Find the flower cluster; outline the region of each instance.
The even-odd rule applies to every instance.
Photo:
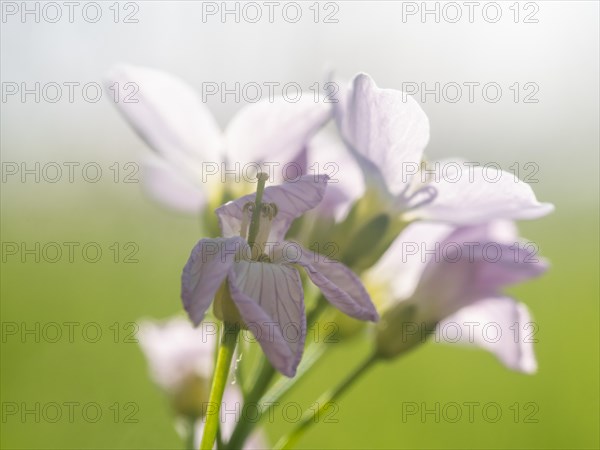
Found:
[[[161,336],[151,327],[145,329],[142,344],[150,360],[154,379],[169,393],[177,412],[205,421],[201,447],[211,449],[219,432],[218,414],[194,409],[195,401],[206,399],[221,405],[240,329],[253,334],[265,356],[250,386],[241,386],[244,402],[281,396],[327,351],[325,345],[306,343],[307,328],[314,325],[317,317],[332,317],[345,329],[343,341],[367,328],[371,331],[360,335],[372,342],[373,351],[351,376],[328,394],[333,400],[375,362],[397,357],[429,340],[476,345],[493,353],[507,368],[525,373],[535,373],[537,365],[531,340],[513,339],[509,329],[532,322],[528,307],[503,293],[505,287],[537,277],[546,271],[548,263],[519,237],[514,221],[541,217],[553,211],[552,204],[538,202],[529,185],[498,169],[467,165],[469,173],[462,174],[462,160],[427,161],[423,155],[430,135],[428,118],[416,101],[401,91],[379,88],[367,74],[359,74],[337,92],[333,103],[305,101],[290,103],[281,98],[244,106],[222,132],[197,94],[181,80],[156,70],[121,65],[109,73],[109,82],[135,82],[141,91],[138,103],[119,103],[120,110],[155,153],[146,161],[145,185],[153,197],[174,208],[201,214],[204,232],[214,236],[198,240],[182,272],[181,295],[187,316],[196,327],[211,313],[223,324],[216,366],[194,342],[191,330]],[[254,425],[242,418],[224,439],[217,439],[221,448],[238,448],[248,443]],[[231,182],[224,177],[206,178],[207,170],[232,164],[257,167],[253,176]],[[275,446],[288,449],[312,421],[308,416]],[[281,167],[292,165],[298,171],[269,174],[262,169],[272,164]],[[333,137],[324,126],[331,120],[338,134]],[[410,243],[420,243],[421,251],[405,252]],[[286,376],[272,386],[277,371]],[[284,250],[293,244],[294,256]]]

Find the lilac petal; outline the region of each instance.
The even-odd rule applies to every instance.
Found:
[[[369,320],[375,322],[379,320],[379,316],[368,293],[359,278],[347,267],[341,263],[327,258],[323,255],[312,252],[294,243],[285,243],[284,248],[289,249],[284,251],[283,259],[288,263],[296,263],[304,267],[309,277],[319,288],[328,301],[345,314],[361,320]],[[291,245],[295,251],[289,251]]]
[[[365,275],[374,285],[388,285],[390,289],[390,301],[397,301],[409,298],[415,290],[427,265],[428,260],[434,255],[425,251],[434,249],[437,242],[443,242],[445,238],[453,232],[454,228],[448,224],[418,221],[408,225],[394,241],[374,266],[367,271]]]
[[[507,367],[513,370],[529,374],[537,372],[537,364],[533,349],[535,325],[532,321],[528,308],[524,304],[519,303],[508,297],[488,297],[480,300],[458,311],[438,324],[436,335],[441,337],[442,341],[455,341],[455,337],[460,337],[459,343],[476,345],[491,352]]]
[[[143,175],[142,182],[147,193],[155,200],[164,205],[179,211],[190,213],[198,213],[202,207],[206,204],[207,200],[204,190],[197,185],[189,181],[180,173],[169,164],[157,157],[151,157],[144,160],[142,165]]]
[[[368,161],[384,180],[389,192],[395,195],[401,192],[409,180],[403,180],[404,164],[408,163],[418,166],[421,162],[423,151],[429,139],[429,125],[428,118],[415,100],[401,91],[378,88],[367,74],[358,74],[354,79],[351,86],[341,92],[334,110],[334,114],[343,138],[355,152]]]
[[[116,104],[120,111],[149,146],[175,166],[185,169],[186,164],[191,162],[199,164],[203,161],[221,161],[222,135],[216,122],[195,91],[180,79],[158,70],[127,65],[120,65],[113,68],[106,76],[107,89],[118,83],[120,94],[131,93],[131,99],[121,98]],[[139,90],[134,92],[133,87]]]
[[[272,223],[271,232],[268,239],[269,242],[281,242],[293,220],[317,206],[323,198],[328,180],[328,175],[306,175],[294,182],[287,182],[280,185],[266,187],[263,196],[263,203],[277,203],[278,212]],[[222,235],[226,237],[240,235],[244,204],[255,200],[255,194],[250,194],[217,208],[216,213],[219,219]]]
[[[329,104],[321,102],[314,102],[312,98],[299,99],[295,104],[282,97],[275,97],[272,101],[265,99],[253,104],[246,105],[236,114],[228,125],[225,132],[228,161],[238,163],[242,166],[246,163],[276,162],[281,165],[275,168],[280,172],[283,165],[288,162],[303,149],[308,141],[331,117],[332,112]]]
[[[434,201],[414,211],[413,216],[417,218],[444,221],[459,225],[475,224],[490,221],[496,219],[509,219],[513,220],[538,218],[547,215],[555,209],[552,204],[538,202],[532,189],[528,184],[515,178],[514,174],[499,170],[493,167],[470,167],[453,165],[439,171],[446,176],[431,181],[430,185],[437,190],[437,196]]]
[[[538,255],[538,247],[532,243],[524,241],[519,238],[513,222],[507,221],[495,221],[482,225],[458,228],[446,238],[443,246],[447,248],[455,243],[463,243],[471,246],[475,243],[479,243],[472,252],[472,256],[466,253],[464,259],[474,263],[481,262],[481,270],[476,281],[486,288],[498,288],[520,283],[539,276],[546,272],[548,265],[547,261]]]
[[[287,167],[281,171],[276,171],[275,176],[276,176],[275,180],[279,183],[287,181],[296,181],[301,176],[310,174],[308,164],[308,147],[304,146],[289,162]]]
[[[307,165],[305,173],[309,174],[317,172],[326,174],[330,177],[323,201],[318,207],[318,214],[326,216],[334,216],[337,221],[343,220],[349,211],[353,203],[364,195],[365,189],[365,184],[361,169],[356,160],[340,140],[323,131],[319,133],[312,139],[307,148]]]
[[[209,380],[211,375],[214,362],[214,352],[215,336],[193,327],[187,319],[178,316],[163,322],[157,322],[153,320],[144,320],[138,321],[139,327],[136,337],[146,357],[152,377],[157,384],[164,389],[171,392],[177,390],[186,379],[194,375]]]
[[[237,254],[243,251],[247,244],[240,236],[231,238],[201,239],[192,250],[190,257],[183,269],[181,295],[185,309],[194,325],[198,325],[202,320],[206,311],[213,300],[215,294],[227,276]]]
[[[546,271],[547,263],[537,255],[537,248],[517,241],[512,243],[506,242],[504,235],[501,239],[494,239],[499,226],[499,222],[477,226],[458,228],[435,247],[435,252],[430,257],[414,294],[429,320],[440,320],[449,315],[481,298],[497,296],[504,287],[525,281],[538,276]]]
[[[229,276],[229,284],[231,296],[248,328],[255,336],[267,357],[275,368],[288,377],[294,376],[303,352],[306,333],[306,321],[301,280],[295,268],[283,265],[250,261],[240,261],[233,266]]]

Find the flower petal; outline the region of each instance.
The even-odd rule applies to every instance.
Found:
[[[395,195],[401,192],[408,180],[402,180],[405,162],[420,165],[423,151],[429,141],[429,121],[423,110],[413,98],[398,90],[378,88],[367,74],[358,74],[353,81],[351,87],[341,91],[338,98],[339,102],[334,106],[334,114],[343,138],[348,144],[361,158],[366,160],[374,171],[382,177],[389,192]]]
[[[353,202],[361,198],[365,191],[365,183],[358,163],[341,141],[325,132],[318,132],[308,145],[307,150],[307,162],[304,170],[306,174],[315,173],[323,173],[329,175],[328,186],[323,200],[317,208],[318,213],[325,216],[334,216],[338,222],[344,219],[351,207]]]
[[[548,214],[554,210],[553,204],[538,202],[532,189],[528,184],[516,178],[513,174],[488,166],[464,167],[460,170],[458,165],[450,166],[440,172],[444,175],[430,183],[437,191],[437,196],[431,203],[414,211],[411,216],[415,218],[444,221],[460,225],[476,224],[497,219],[509,219],[513,220],[538,218]]]
[[[190,213],[198,213],[207,201],[205,192],[200,186],[190,182],[180,173],[169,164],[157,157],[150,157],[143,160],[142,167],[143,173],[142,182],[147,193],[155,200],[169,207],[179,211]]]
[[[228,161],[242,164],[249,163],[276,162],[281,165],[275,169],[281,172],[283,165],[292,160],[304,147],[308,141],[331,117],[331,109],[329,104],[321,102],[316,102],[311,98],[300,99],[297,103],[293,103],[283,97],[276,97],[271,101],[267,99],[243,107],[233,118],[226,128],[227,156]]]
[[[314,284],[318,286],[328,301],[345,314],[361,320],[368,320],[376,322],[380,318],[370,297],[358,276],[342,263],[328,258],[323,255],[312,252],[294,243],[285,243],[293,246],[297,251],[293,256],[289,257],[287,263],[296,263],[304,267],[309,277]],[[282,258],[287,258],[287,250]]]
[[[236,256],[247,244],[240,236],[229,238],[201,239],[192,250],[190,257],[183,269],[181,295],[185,309],[194,325],[198,325],[202,320],[206,311],[213,300],[215,294],[227,276]]]
[[[135,334],[148,361],[152,377],[157,384],[168,391],[174,391],[189,377],[193,374],[209,381],[214,363],[214,335],[197,328],[193,328],[189,321],[181,317],[174,317],[163,323],[154,321],[146,320],[139,321],[139,331]]]
[[[428,259],[433,255],[423,251],[427,249],[433,249],[437,243],[442,242],[454,229],[451,225],[441,223],[416,221],[407,226],[386,251],[373,267],[366,272],[365,276],[369,283],[378,286],[389,286],[389,299],[378,299],[378,304],[383,310],[389,303],[409,298],[413,294],[426,267]]]
[[[297,270],[288,266],[276,264],[242,260],[233,266],[228,280],[231,296],[248,328],[255,336],[269,360],[275,368],[288,377],[294,376],[303,352],[306,333],[306,321],[302,285]]]
[[[513,370],[530,374],[536,372],[537,364],[533,349],[533,338],[532,334],[535,329],[527,307],[507,297],[491,297],[479,300],[472,304],[461,309],[438,324],[436,336],[441,336],[442,341],[449,341],[456,342],[454,338],[456,333],[454,329],[458,330],[459,343],[476,345],[491,352],[507,367]]]
[[[203,160],[221,162],[222,135],[216,121],[193,89],[181,80],[173,76],[155,69],[125,65],[120,65],[113,68],[106,76],[106,84],[109,89],[117,82],[116,88],[131,93],[131,99],[122,98],[116,105],[144,141],[155,151],[177,167],[185,168],[191,161],[199,165]]]
[[[299,180],[284,183],[280,185],[266,187],[263,196],[263,203],[276,203],[278,207],[278,212],[272,223],[271,232],[268,239],[269,242],[281,242],[293,220],[319,204],[323,198],[328,180],[328,175],[304,175]],[[243,216],[243,209],[245,204],[254,200],[256,194],[251,194],[227,203],[216,210],[223,236],[227,237],[240,235],[241,224]]]
[[[481,298],[496,296],[506,286],[522,282],[540,275],[547,270],[547,262],[537,256],[537,247],[530,244],[517,241],[511,243],[506,241],[505,229],[496,223],[458,228],[435,247],[428,250],[432,253],[413,296],[419,301],[421,309],[427,320],[438,321]],[[494,238],[499,229],[503,233],[500,239]]]

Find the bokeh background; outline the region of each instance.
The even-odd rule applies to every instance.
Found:
[[[513,2],[501,2],[502,19],[492,24],[480,13],[487,2],[480,2],[471,24],[462,1],[462,20],[449,24],[454,15],[420,18],[420,14],[402,18],[403,2],[339,2],[317,5],[322,15],[315,24],[309,2],[302,2],[303,19],[291,24],[276,13],[274,22],[220,21],[218,16],[202,21],[202,2],[146,2],[118,3],[121,15],[115,24],[111,3],[100,3],[103,15],[96,23],[87,22],[80,13],[86,2],[81,2],[70,24],[66,5],[57,23],[16,15],[3,16],[1,26],[1,77],[4,89],[10,83],[101,82],[102,76],[115,63],[128,62],[171,71],[200,89],[203,82],[297,82],[306,89],[332,71],[344,79],[360,71],[369,72],[380,86],[400,89],[404,83],[497,82],[503,89],[502,99],[492,104],[477,93],[473,103],[418,98],[431,121],[432,135],[427,154],[433,158],[462,156],[471,161],[499,163],[503,168],[534,162],[540,169],[530,182],[540,200],[554,202],[557,212],[541,221],[520,224],[520,229],[553,264],[545,277],[510,290],[512,295],[528,304],[539,327],[536,347],[540,371],[532,377],[509,372],[487,353],[429,343],[401,360],[375,368],[339,402],[338,422],[315,425],[299,444],[304,448],[595,448],[599,447],[598,301],[599,10],[597,1],[545,1],[517,3],[520,16],[515,24]],[[84,100],[77,89],[74,101],[21,101],[18,95],[1,99],[1,155],[3,164],[1,230],[3,243],[79,243],[72,263],[64,255],[57,263],[10,255],[3,248],[1,280],[2,347],[1,352],[2,448],[58,448],[153,449],[182,448],[163,394],[149,380],[145,361],[136,342],[130,342],[131,323],[141,318],[164,318],[179,312],[179,272],[199,234],[198,219],[166,210],[148,200],[138,183],[114,182],[110,165],[138,161],[148,150],[122,119],[106,94],[96,104]],[[337,348],[287,399],[303,405],[341,377],[367,349],[365,342]],[[4,414],[11,404],[32,408],[35,403],[97,403],[104,414],[96,423],[84,420],[78,408],[72,421],[63,418],[56,423]],[[473,421],[464,416],[456,423],[431,415],[402,418],[403,402],[416,402],[420,408],[457,402],[498,403],[503,416],[492,424],[477,408]],[[34,164],[78,162],[73,184],[65,174],[56,184],[6,175],[7,162]],[[12,335],[11,327],[34,329],[52,323],[76,322],[71,343],[62,324],[63,336],[54,344],[36,333]],[[222,126],[243,105],[230,98],[224,103],[215,95],[207,103]],[[510,85],[536,83],[538,103],[515,102]],[[104,174],[98,183],[85,182],[79,169],[89,161],[101,165]],[[97,263],[86,262],[77,249],[90,242],[98,243],[104,254]],[[273,440],[292,425],[278,413],[266,432]],[[84,326],[91,337],[98,326],[103,333],[96,343],[82,338]],[[132,402],[138,405],[134,415],[139,423],[124,423]],[[335,10],[336,23],[323,23],[324,14]],[[124,16],[133,12],[137,23],[124,23]],[[132,250],[137,263],[123,262]],[[414,5],[434,9],[436,1]]]

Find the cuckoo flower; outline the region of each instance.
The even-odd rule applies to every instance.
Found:
[[[535,329],[526,306],[503,294],[503,288],[540,275],[546,270],[547,264],[536,256],[534,245],[518,241],[515,225],[507,221],[494,221],[487,224],[455,228],[441,224],[415,223],[408,227],[366,276],[378,285],[387,279],[389,283],[382,319],[377,328],[377,343],[380,356],[393,357],[423,342],[428,335],[435,334],[436,341],[474,344],[491,352],[505,365],[514,370],[532,374],[536,369],[536,361],[533,352],[531,334]]]
[[[334,115],[342,138],[362,167],[368,184],[391,213],[402,214],[406,220],[426,219],[462,225],[482,223],[495,219],[531,219],[540,217],[552,211],[553,205],[545,203],[539,203],[529,185],[517,179],[513,175],[492,167],[475,167],[460,161],[444,161],[422,168],[423,152],[429,140],[429,120],[414,98],[398,90],[378,88],[367,74],[358,74],[349,86],[340,90],[334,109]]]
[[[137,337],[140,345],[147,359],[152,377],[156,384],[169,394],[176,412],[180,415],[189,417],[195,421],[194,430],[194,440],[198,442],[204,425],[203,417],[207,407],[209,384],[214,364],[215,335],[217,327],[211,324],[201,329],[192,327],[188,320],[180,317],[174,317],[163,323],[146,320],[140,322]],[[239,420],[239,414],[243,400],[238,387],[230,384],[224,392],[223,402],[226,413],[222,414],[221,426],[225,439],[230,436],[235,425]],[[263,448],[267,447],[262,431],[256,431],[248,440],[243,449]],[[236,417],[232,417],[231,411],[236,411]]]
[[[287,376],[293,376],[303,353],[306,329],[306,322],[302,284],[296,265],[303,267],[309,277],[331,303],[346,314],[359,319],[376,321],[378,316],[369,296],[358,277],[342,264],[312,252],[295,243],[283,241],[292,220],[318,205],[323,198],[328,177],[323,175],[315,176],[302,176],[298,181],[261,189],[266,179],[261,176],[257,192],[221,206],[217,211],[223,237],[215,239],[201,239],[193,250],[182,274],[182,297],[185,308],[194,324],[198,325],[215,297],[215,314],[227,322],[238,323],[252,332],[274,367]]]
[[[210,380],[214,363],[215,333],[209,330],[195,329],[183,318],[173,318],[163,324],[150,321],[142,321],[137,336],[140,345],[147,359],[151,375],[156,384],[168,394],[175,410],[179,414],[185,416],[198,417],[202,415],[203,402],[207,402],[210,385]]]
[[[124,65],[112,69],[105,78],[108,89],[122,89],[125,93],[115,105],[155,154],[144,161],[144,185],[152,197],[168,206],[187,212],[197,212],[212,199],[220,202],[225,178],[229,189],[244,184],[239,182],[254,175],[257,164],[268,162],[276,173],[283,172],[283,165],[294,161],[312,135],[332,116],[329,104],[306,98],[292,104],[280,96],[269,97],[241,108],[222,132],[198,92],[176,77],[154,69]]]
[[[342,221],[346,216],[354,200],[361,197],[364,193],[365,188],[360,167],[340,139],[328,129],[324,129],[315,134],[296,160],[300,172],[307,174],[323,173],[329,176],[327,187],[323,200],[314,211],[322,218],[333,218],[338,222]]]

